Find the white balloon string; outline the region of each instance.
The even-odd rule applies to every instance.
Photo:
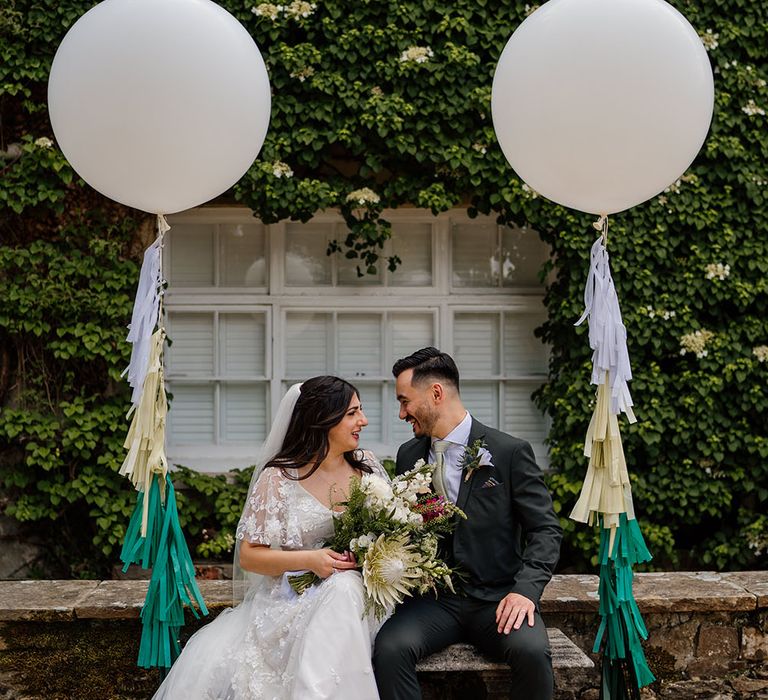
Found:
[[[149,363],[150,341],[156,326],[161,325],[162,270],[162,251],[164,234],[170,228],[163,216],[158,215],[158,237],[146,250],[144,256],[127,339],[133,345],[129,364],[121,376],[128,375],[128,383],[133,389],[131,402],[134,407],[139,403]]]
[[[157,218],[158,233],[156,238],[159,242],[160,251],[158,277],[158,294],[159,300],[158,309],[157,326],[165,330],[164,315],[164,303],[165,287],[166,281],[164,277],[163,260],[164,236],[171,228],[164,215],[158,213]]]
[[[606,248],[608,221],[606,216],[602,216],[592,225],[602,233],[592,246],[590,257],[590,268],[584,292],[585,310],[575,325],[580,325],[589,318],[589,340],[593,353],[592,384],[601,385],[610,377],[611,397],[610,411],[614,416],[623,411],[631,423],[636,421],[632,408],[633,403],[628,385],[632,375],[627,345],[627,334],[622,319],[617,295],[610,271],[609,258]]]

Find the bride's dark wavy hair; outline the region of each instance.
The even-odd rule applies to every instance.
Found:
[[[265,468],[280,468],[286,477],[298,480],[306,479],[317,470],[329,451],[328,431],[342,420],[354,396],[359,397],[359,392],[351,383],[334,376],[317,376],[302,382],[299,397],[294,408],[281,450],[273,459],[266,463]],[[363,472],[369,473],[373,470],[362,461],[362,451],[358,449],[344,453],[344,458],[354,468]],[[303,477],[293,477],[286,470],[295,469],[311,463],[311,468]]]

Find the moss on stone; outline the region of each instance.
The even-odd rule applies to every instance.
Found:
[[[51,700],[137,700],[151,697],[160,682],[160,671],[139,669],[136,665],[140,635],[139,622],[113,621],[88,622],[37,623],[29,622],[4,623],[0,628],[0,671],[6,683],[10,683],[18,696]]]

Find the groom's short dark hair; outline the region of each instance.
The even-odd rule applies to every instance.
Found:
[[[406,357],[400,359],[395,362],[392,369],[393,375],[397,378],[403,371],[413,369],[412,384],[418,384],[427,379],[437,379],[453,385],[459,391],[459,372],[456,364],[451,356],[433,347],[427,347],[419,350]]]

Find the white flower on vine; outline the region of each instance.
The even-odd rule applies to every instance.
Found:
[[[538,197],[538,193],[525,183],[523,183],[521,187],[522,190],[529,198],[534,199]]]
[[[309,66],[306,66],[290,73],[290,78],[297,78],[300,82],[304,82],[308,78],[314,75],[315,71],[313,67]]]
[[[346,196],[346,201],[358,204],[359,205],[372,204],[376,204],[380,202],[380,197],[374,191],[366,187],[351,192]]]
[[[415,63],[419,64],[424,63],[434,56],[433,50],[429,47],[412,46],[401,53],[399,60],[402,63]]]
[[[306,18],[312,15],[316,9],[316,4],[307,2],[302,0],[295,0],[284,8],[286,15],[295,19],[302,18]]]
[[[682,183],[680,178],[676,180],[676,181],[667,187],[664,191],[666,193],[675,193],[679,191]]]
[[[54,144],[52,140],[46,137],[41,137],[34,141],[35,145],[41,148],[52,148]]]
[[[754,100],[750,99],[747,104],[742,107],[742,112],[750,116],[758,115],[763,116],[765,115],[765,110],[757,105]]]
[[[715,279],[724,280],[730,275],[730,265],[719,263],[711,263],[706,266],[706,279],[711,280]]]
[[[473,149],[479,153],[483,155],[487,153],[487,147],[485,144],[479,143],[474,143],[472,146]]]
[[[275,161],[271,167],[273,176],[280,178],[284,177],[289,178],[295,174],[288,164],[280,161]]]
[[[681,336],[680,341],[681,350],[679,354],[684,355],[689,352],[695,354],[699,359],[707,356],[708,352],[706,346],[710,340],[714,337],[714,333],[705,329],[703,329]]]
[[[764,345],[753,347],[753,355],[757,358],[758,362],[762,363],[768,360],[768,346]]]
[[[277,5],[270,3],[262,3],[252,7],[251,12],[257,16],[261,17],[265,17],[273,21],[277,19],[280,13],[284,9],[282,5]]]
[[[707,51],[711,51],[715,50],[718,46],[719,33],[714,33],[711,29],[707,29],[706,32],[699,35],[704,46]]]

